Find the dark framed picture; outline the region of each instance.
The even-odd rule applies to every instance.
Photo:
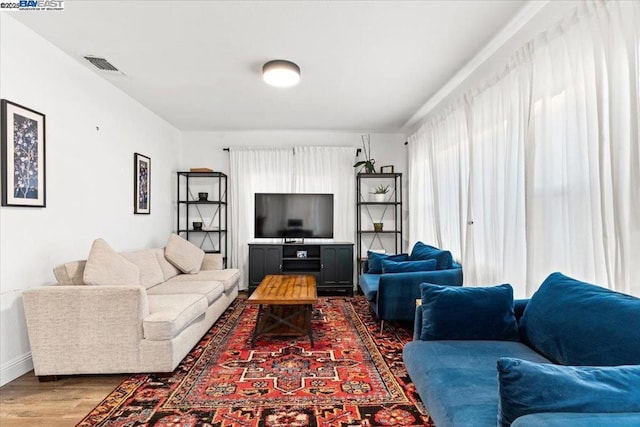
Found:
[[[380,172],[383,173],[394,173],[394,167],[395,166],[391,165],[380,166]]]
[[[0,103],[2,125],[1,126],[0,154],[2,182],[2,206],[42,207],[46,207],[45,126],[45,115],[25,107],[3,99]]]
[[[138,153],[134,153],[134,214],[150,214],[150,158]]]

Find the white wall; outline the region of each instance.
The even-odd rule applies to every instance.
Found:
[[[93,239],[101,236],[118,251],[164,245],[173,224],[173,203],[181,137],[179,131],[146,109],[96,74],[89,70],[5,13],[0,13],[0,97],[28,107],[46,115],[46,166],[47,208],[0,207],[0,386],[32,369],[21,295],[24,289],[54,283],[52,268],[61,263],[86,257]],[[133,155],[135,151],[151,157],[151,215],[133,215]]]

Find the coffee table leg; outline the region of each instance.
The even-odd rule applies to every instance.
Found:
[[[255,341],[259,333],[259,331],[261,319],[263,315],[263,306],[264,305],[260,304],[258,310],[258,312],[253,334],[251,341],[251,347],[253,348],[255,344]]]
[[[314,342],[312,329],[311,325],[311,321],[312,305],[308,305],[306,306],[305,315],[305,321],[308,333],[310,339],[311,347],[314,347]]]

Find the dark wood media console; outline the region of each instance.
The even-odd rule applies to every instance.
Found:
[[[335,242],[336,243],[304,244],[293,243],[277,244],[249,243],[249,295],[254,291],[266,275],[273,274],[296,274],[313,275],[316,279],[318,293],[353,295],[353,243]]]

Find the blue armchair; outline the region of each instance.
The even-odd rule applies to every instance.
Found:
[[[413,323],[415,315],[416,300],[420,298],[420,292],[419,285],[426,282],[435,284],[457,286],[462,286],[463,278],[462,265],[453,262],[451,268],[442,270],[407,272],[377,274],[373,273],[360,274],[359,285],[361,289],[381,323],[381,333],[386,321],[395,321]]]

